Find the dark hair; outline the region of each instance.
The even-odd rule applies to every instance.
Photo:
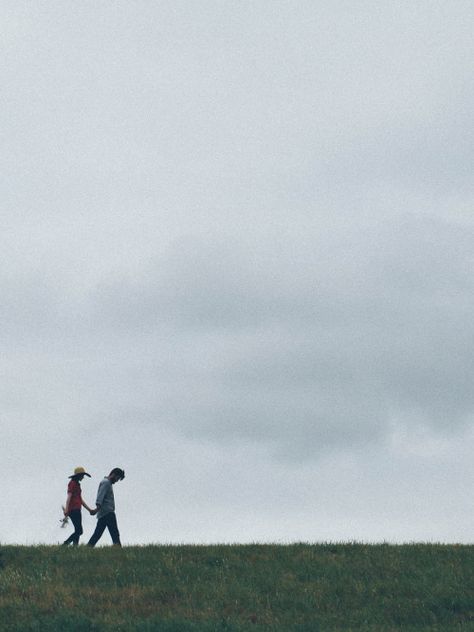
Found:
[[[110,473],[110,475],[115,475],[120,479],[118,480],[123,480],[125,477],[125,472],[123,469],[119,468],[114,468]]]

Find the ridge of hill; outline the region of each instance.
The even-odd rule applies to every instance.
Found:
[[[474,630],[474,545],[413,544],[401,545],[342,544],[165,545],[114,547],[0,546],[0,631],[74,632],[107,631],[211,632],[216,631],[239,632],[250,630],[310,632],[345,630],[371,631]]]

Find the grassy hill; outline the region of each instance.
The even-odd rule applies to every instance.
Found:
[[[418,545],[401,546],[349,544],[297,545],[158,546],[89,549],[82,546],[77,548],[0,546],[0,630],[71,631],[131,630],[169,632],[272,630],[308,632],[346,630],[382,631],[387,630],[474,630],[474,546]]]

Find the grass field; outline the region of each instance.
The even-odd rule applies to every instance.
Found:
[[[76,548],[8,546],[0,547],[0,630],[71,631],[129,630],[173,632],[272,630],[308,632],[346,630],[386,631],[391,630],[474,630],[474,546],[432,545],[295,544],[289,545],[155,546],[91,549],[81,546]]]

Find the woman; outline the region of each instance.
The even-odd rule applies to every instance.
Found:
[[[75,467],[74,474],[69,477],[71,479],[68,485],[67,492],[67,497],[66,504],[64,508],[64,513],[65,517],[70,517],[75,529],[75,531],[64,541],[63,545],[70,545],[68,544],[78,545],[79,539],[83,532],[82,525],[82,520],[81,509],[83,505],[93,516],[93,511],[85,502],[82,498],[80,481],[86,476],[90,477],[83,467]]]

